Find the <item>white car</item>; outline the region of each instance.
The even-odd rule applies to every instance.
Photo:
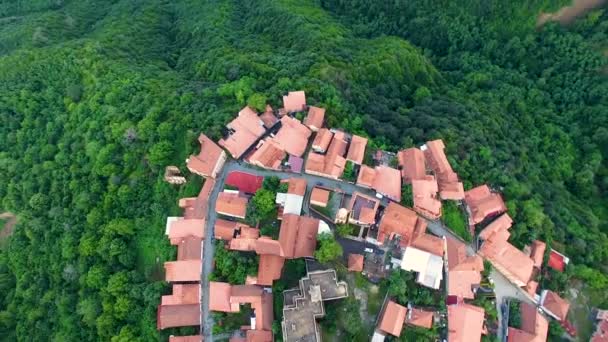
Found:
[[[365,248],[364,252],[365,251],[367,253],[373,253],[374,252],[372,248]]]

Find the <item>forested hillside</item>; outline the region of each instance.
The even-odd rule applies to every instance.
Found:
[[[196,136],[200,131],[219,139],[224,124],[246,103],[261,110],[267,102],[279,107],[279,94],[296,89],[305,89],[310,102],[326,107],[329,125],[371,137],[371,145],[395,151],[441,136],[448,144],[448,156],[467,188],[485,182],[502,188],[516,223],[512,233],[519,246],[540,237],[572,257],[572,274],[603,294],[604,305],[608,305],[608,161],[608,69],[602,51],[608,48],[608,11],[595,11],[566,29],[552,23],[535,31],[537,13],[556,9],[541,1],[471,1],[265,0],[259,1],[141,0],[32,0],[0,3],[0,211],[16,212],[20,221],[7,247],[0,252],[0,339],[8,341],[163,341],[171,331],[156,331],[156,305],[167,288],[162,279],[162,262],[175,258],[175,252],[164,237],[165,216],[179,214],[176,198],[196,193],[201,181],[191,176],[188,185],[178,189],[162,182],[162,168],[169,163],[182,166],[185,158],[196,149]]]

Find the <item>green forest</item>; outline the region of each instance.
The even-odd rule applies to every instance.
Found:
[[[515,223],[511,240],[520,248],[538,237],[570,257],[569,281],[583,281],[589,291],[600,294],[595,304],[608,309],[608,9],[594,10],[567,27],[552,22],[538,28],[535,21],[541,12],[553,12],[569,1],[529,0],[432,0],[386,1],[364,0],[171,0],[20,0],[0,2],[0,210],[17,214],[19,220],[7,246],[0,251],[0,341],[165,341],[174,330],[156,331],[156,308],[162,295],[170,291],[162,276],[162,262],[175,259],[175,250],[164,237],[165,217],[179,215],[178,198],[197,194],[202,181],[191,175],[186,186],[174,187],[162,181],[164,165],[184,166],[184,159],[198,148],[196,138],[201,131],[215,140],[222,135],[224,125],[246,104],[261,111],[267,102],[277,109],[282,95],[291,90],[306,90],[308,103],[326,107],[328,126],[367,136],[372,147],[394,151],[442,137],[451,163],[467,189],[486,182],[502,190]]]

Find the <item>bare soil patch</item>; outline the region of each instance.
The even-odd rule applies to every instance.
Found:
[[[9,212],[5,212],[0,214],[0,220],[4,220],[6,221],[3,227],[0,231],[0,241],[2,241],[6,238],[11,235],[14,229],[17,219],[15,215]]]
[[[549,21],[557,21],[563,25],[568,25],[578,18],[593,10],[598,8],[608,3],[608,0],[572,0],[572,4],[568,6],[565,6],[556,12],[552,13],[541,13],[537,20],[537,27],[541,27]]]

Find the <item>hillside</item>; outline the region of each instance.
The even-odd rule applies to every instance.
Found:
[[[163,261],[176,259],[164,235],[165,217],[179,213],[175,199],[197,193],[200,182],[193,176],[187,186],[175,189],[161,180],[164,165],[179,165],[197,148],[196,136],[202,131],[217,141],[225,124],[245,103],[260,110],[267,102],[279,107],[279,96],[289,90],[304,89],[311,102],[327,108],[328,125],[370,137],[370,145],[394,151],[442,136],[452,163],[468,189],[484,181],[503,189],[514,222],[512,239],[521,247],[538,237],[567,254],[575,265],[567,275],[583,280],[593,292],[602,293],[599,305],[608,305],[608,83],[605,77],[608,11],[595,11],[566,29],[553,23],[535,31],[537,14],[557,10],[546,1],[478,2],[466,1],[409,1],[404,6],[364,0],[282,1],[214,1],[179,0],[39,1],[0,3],[0,180],[0,212],[11,211],[20,217],[8,247],[0,252],[0,330],[1,340],[164,341],[172,330],[156,331],[156,305],[167,287],[159,275]]]

